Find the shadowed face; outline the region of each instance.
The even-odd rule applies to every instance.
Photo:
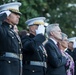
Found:
[[[14,30],[17,34],[18,32],[18,28],[15,24],[14,29]]]
[[[38,27],[38,25],[31,25],[33,26],[29,26],[30,33],[31,33],[35,35],[36,35],[36,31]]]
[[[73,42],[69,42],[68,44],[68,48],[71,50],[73,50]]]
[[[11,13],[7,18],[7,22],[12,25],[17,25],[19,22],[20,15],[19,14]]]

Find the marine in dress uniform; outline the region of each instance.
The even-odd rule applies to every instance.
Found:
[[[21,39],[22,40],[23,50],[22,48],[23,58],[23,75],[45,75],[46,71],[46,66],[47,68],[46,64],[46,60],[47,56],[46,51],[42,43],[45,41],[45,37],[44,34],[45,30],[44,23],[45,17],[36,17],[38,18],[34,18],[26,21],[26,23],[29,27],[29,35],[23,35]]]
[[[21,6],[21,3],[17,2],[15,2],[6,4],[0,6],[0,20],[2,23],[0,26],[0,74],[3,75],[20,75],[21,73],[20,74],[21,68],[21,61],[20,57],[21,51],[21,41],[17,34],[14,32],[13,27],[15,24],[18,24],[21,12],[20,14],[19,10],[19,6]]]

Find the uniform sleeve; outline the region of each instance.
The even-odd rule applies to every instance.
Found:
[[[4,21],[7,17],[6,13],[1,13],[0,16],[0,21]]]
[[[76,49],[75,47],[72,53],[72,56],[74,60],[75,63],[76,61]]]
[[[45,36],[43,34],[39,34],[37,35],[32,39],[40,45],[46,40]]]
[[[45,40],[45,37],[41,34],[39,34],[33,38],[31,38],[27,36],[22,39],[20,40],[22,40],[23,48],[24,51],[32,51],[38,48],[38,46],[42,44]]]
[[[47,52],[48,56],[48,62],[52,67],[56,68],[66,64],[66,58],[64,56],[60,55],[58,55],[58,54],[53,46],[48,43],[46,45],[45,43],[45,48]]]
[[[1,26],[3,21],[7,18],[7,14],[5,13],[0,13],[0,39],[3,34],[4,29],[1,27],[3,26]]]

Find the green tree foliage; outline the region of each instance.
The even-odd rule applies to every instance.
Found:
[[[75,4],[76,2],[76,0],[1,0],[3,1],[0,0],[0,4],[8,3],[9,2],[14,1],[18,1],[22,3],[22,7],[21,5],[20,10],[22,13],[20,20],[20,22],[18,26],[19,28],[19,30],[26,29],[27,28],[27,24],[26,26],[25,21],[31,18],[42,16],[46,17],[47,20],[45,20],[49,23],[59,23],[62,30],[62,32],[66,33],[69,37],[76,36],[76,32],[75,34],[76,30],[76,7],[74,6],[69,7],[68,5],[71,3],[71,4]]]

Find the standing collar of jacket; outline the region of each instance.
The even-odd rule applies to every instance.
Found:
[[[30,33],[29,37],[30,35],[30,38],[34,38],[36,36]]]
[[[67,50],[71,52],[72,52],[74,51],[68,48]]]
[[[1,24],[11,29],[15,28],[13,27],[15,26],[8,24],[10,23],[4,22]]]

